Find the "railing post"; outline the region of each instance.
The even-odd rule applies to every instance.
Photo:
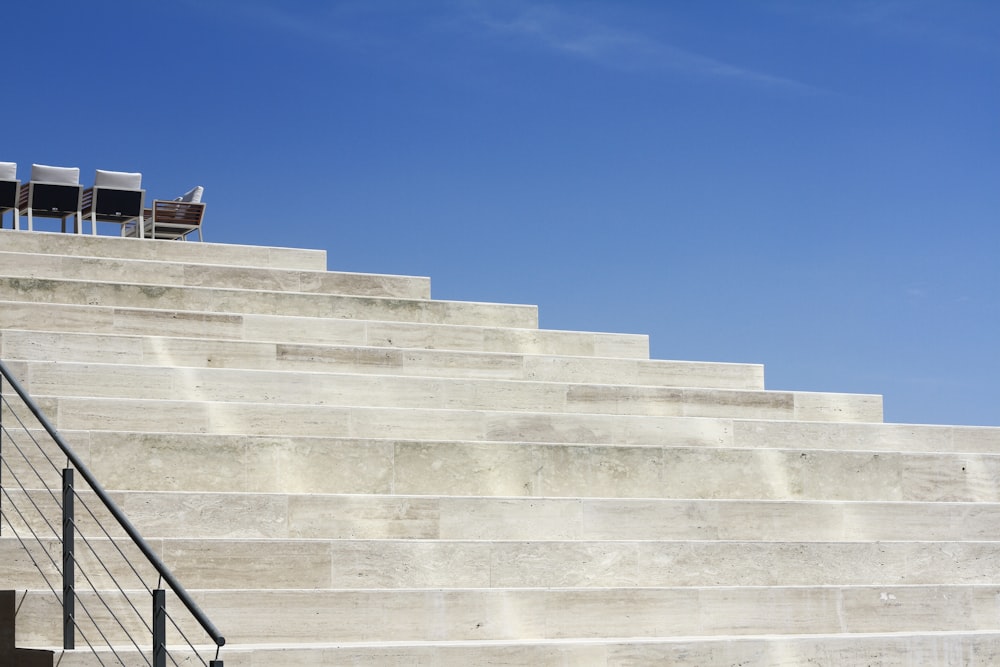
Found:
[[[75,569],[74,546],[74,505],[73,480],[74,472],[72,468],[65,468],[62,473],[63,534],[62,536],[63,574],[63,649],[75,649]]]
[[[166,659],[167,655],[166,646],[166,613],[165,609],[166,597],[164,589],[154,589],[153,594],[153,667],[166,667]]]
[[[3,496],[2,490],[3,488],[3,443],[5,432],[3,428],[3,419],[4,405],[5,405],[2,394],[3,394],[3,383],[4,377],[2,373],[0,373],[0,510],[2,510]],[[2,535],[2,527],[3,521],[0,519],[0,535]]]

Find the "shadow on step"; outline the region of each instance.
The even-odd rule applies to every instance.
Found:
[[[9,665],[17,667],[54,667],[54,652],[46,650],[26,649],[15,648],[16,595],[14,590],[0,590],[0,665]]]

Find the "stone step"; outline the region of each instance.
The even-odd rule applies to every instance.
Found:
[[[452,377],[432,377],[296,371],[263,371],[223,368],[206,368],[60,362],[12,361],[7,364],[29,393],[39,396],[122,398],[169,400],[182,398],[216,402],[280,403],[307,406],[396,407],[427,409],[520,411],[606,415],[674,416],[879,422],[882,416],[880,396],[676,387],[608,385]]]
[[[254,343],[359,346],[503,353],[591,356],[640,360],[648,360],[648,337],[644,335],[580,332],[501,327],[252,314],[226,314],[203,312],[5,301],[0,300],[1,334],[11,331],[48,331],[57,326],[59,332],[148,336],[153,341],[167,337],[195,338],[205,340],[241,340]]]
[[[906,667],[993,667],[1000,662],[1000,632],[844,633],[832,634],[655,638],[604,638],[588,640],[483,641],[348,642],[271,645],[226,645],[220,654],[227,667],[301,667],[305,665],[378,665],[382,667],[606,667],[650,665],[669,665],[673,667],[739,666],[744,667],[800,667],[804,665]],[[56,652],[59,667],[92,667],[94,654],[82,651]],[[103,664],[113,664],[114,655],[106,649],[98,652]],[[129,647],[118,647],[118,654],[130,658]],[[214,656],[214,647],[206,647],[201,654]],[[144,664],[137,654],[135,664]]]
[[[554,540],[619,541],[628,540],[810,542],[906,541],[916,536],[928,542],[988,542],[1000,536],[1000,502],[671,499],[667,498],[598,498],[431,496],[427,495],[130,491],[110,491],[110,496],[146,538],[311,539],[370,540],[411,539],[534,541]],[[20,531],[27,520],[39,535],[50,533],[34,511],[24,510],[24,521],[14,511],[7,511],[8,526]],[[32,490],[32,501],[50,517],[60,517],[59,502],[42,490]],[[9,488],[2,502],[9,507],[29,508],[25,492]],[[91,510],[103,523],[113,525],[113,520],[85,490],[80,491]],[[77,523],[86,527],[94,523],[82,506],[77,513]]]
[[[0,277],[0,300],[64,305],[85,304],[122,308],[154,309],[170,314],[174,311],[195,311],[225,315],[252,314],[375,320],[537,329],[537,306],[340,295],[199,287],[183,287],[70,280]]]
[[[261,539],[148,539],[173,574],[188,588],[254,589],[472,589],[627,588],[728,586],[735,587],[950,585],[983,584],[1000,585],[1000,542],[862,542],[582,541],[326,540]],[[116,581],[125,588],[142,585],[134,579],[135,571],[155,584],[156,574],[126,538],[114,545],[104,537],[76,540],[75,561],[81,584],[113,590]],[[0,537],[0,556],[5,565],[5,585],[21,590],[40,586],[39,568],[49,582],[61,580],[61,545],[54,537],[23,545],[14,537]],[[120,558],[116,548],[131,558],[131,564]]]
[[[327,268],[326,250],[320,250],[212,243],[185,243],[113,237],[8,230],[0,231],[0,251],[24,253],[66,255],[82,257],[238,266],[317,271],[323,271]]]
[[[192,537],[342,539],[550,540],[696,540],[824,542],[897,541],[919,537],[930,542],[991,541],[1000,536],[1000,503],[975,502],[865,501],[781,501],[763,500],[560,498],[252,493],[112,492],[113,498],[143,533],[153,537]]]
[[[205,264],[103,257],[15,252],[6,252],[0,243],[0,273],[7,277],[26,279],[93,281],[161,286],[202,287],[386,297],[409,299],[430,299],[430,278],[370,274]]]
[[[747,447],[808,448],[828,448],[881,451],[942,452],[965,452],[1000,453],[1000,427],[915,425],[911,424],[882,424],[878,425],[841,423],[811,423],[788,421],[743,421],[734,421],[733,441]]]
[[[8,330],[0,332],[0,358],[10,361],[29,360],[247,369],[253,370],[320,371],[441,377],[475,377],[516,380],[759,390],[764,390],[763,366],[746,364],[590,357],[362,346],[294,344],[217,339],[179,338],[113,334],[70,333],[30,330]]]
[[[121,490],[238,492],[573,498],[649,498],[749,500],[813,500],[927,502],[1000,502],[1000,455],[958,452],[911,452],[799,449],[692,444],[664,445],[617,445],[491,441],[441,441],[373,438],[287,437],[169,433],[143,433],[112,431],[63,432],[65,438],[107,488]],[[7,448],[6,466],[31,486],[33,478],[14,447]],[[25,444],[26,456],[38,467],[45,463],[40,452]],[[49,487],[58,488],[58,471],[48,467]],[[54,446],[45,446],[51,458],[60,460]]]
[[[299,642],[341,642],[596,639],[611,637],[653,638],[732,635],[741,636],[853,633],[997,632],[1000,622],[996,601],[1000,586],[978,585],[807,586],[785,587],[624,588],[323,590],[188,590],[226,638],[228,645]],[[58,601],[50,591],[28,590],[19,609],[17,644],[25,647],[57,644],[63,636]],[[167,608],[196,643],[200,642],[201,630],[185,618],[180,603],[169,594]],[[80,594],[79,606],[91,608],[99,621],[107,616],[90,594]],[[137,609],[149,608],[149,596],[145,593],[132,595]],[[109,642],[122,643],[122,634],[108,625]],[[140,622],[126,619],[125,626],[140,633]],[[118,606],[117,594],[106,594],[110,605]],[[81,622],[85,633],[89,622]]]

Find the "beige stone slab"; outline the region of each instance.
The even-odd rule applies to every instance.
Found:
[[[78,535],[74,555],[75,571],[81,590],[95,586],[102,590],[114,588],[116,580],[124,588],[141,587],[144,581],[155,584],[156,571],[137,547],[128,540],[118,540],[114,544],[102,535],[93,533],[84,539]],[[11,589],[27,590],[36,588],[46,589],[46,581],[60,589],[62,581],[62,549],[60,539],[50,534],[35,537],[29,534],[19,535],[20,539],[5,535],[0,538],[0,552],[4,585]],[[150,547],[159,554],[162,550],[162,543],[157,540],[146,540]],[[110,530],[115,531],[117,525],[109,525]]]
[[[110,401],[105,412],[108,429],[73,436],[74,447],[85,446],[93,464],[112,488],[135,488],[133,478],[154,489],[345,493],[384,493],[447,495],[670,498],[873,501],[994,502],[1000,479],[998,455],[927,454],[654,446],[613,446],[590,444],[483,441],[482,413],[424,412],[423,435],[419,426],[404,427],[405,411],[359,410],[346,413],[319,406],[311,416],[317,427],[305,425],[308,432],[326,423],[330,435],[358,430],[358,437],[294,437],[284,434],[260,437],[124,432],[117,428],[131,415],[142,415],[142,423],[171,421],[176,411],[187,416],[189,427],[224,428],[233,406],[223,404],[212,418],[169,403],[165,414],[156,403]],[[468,440],[412,440],[414,436],[431,437],[438,430],[465,430]],[[260,406],[255,417],[261,430],[279,428],[268,423],[268,406]],[[318,420],[323,414],[342,420],[340,426]],[[128,455],[129,450],[156,453],[144,459]],[[83,407],[72,410],[74,420],[86,417]],[[87,401],[87,410],[102,401]]]
[[[588,533],[585,518],[585,501],[581,499],[535,498],[442,497],[436,499],[439,510],[439,522],[438,533],[432,536],[447,539],[510,540],[562,540],[587,539]],[[640,535],[646,532],[640,528]]]
[[[249,441],[246,455],[247,467],[247,490],[258,492],[308,493],[313,492],[388,493],[393,481],[392,444],[384,441],[349,438],[334,438],[321,436],[302,438],[254,438]]]
[[[146,536],[171,537],[342,539],[424,539],[517,541],[542,540],[813,542],[911,541],[916,537],[927,542],[988,542],[1000,535],[1000,505],[995,503],[779,501],[661,499],[572,498],[373,495],[305,493],[244,493],[209,491],[176,492],[114,491],[112,497]],[[55,501],[39,490],[35,501],[55,512]],[[17,504],[20,492],[9,491]]]
[[[172,262],[217,264],[241,266],[252,266],[321,271],[326,269],[326,251],[320,250],[210,243],[179,243],[104,236],[79,235],[7,230],[0,235],[0,250],[7,252],[46,254]]]
[[[284,370],[301,370],[368,373],[377,374],[438,376],[451,377],[475,377],[516,380],[525,379],[524,356],[515,354],[463,352],[459,351],[408,349],[380,347],[361,347],[277,344],[277,365]]]
[[[88,647],[81,649],[65,650],[59,645],[48,647],[33,647],[54,650],[55,664],[61,667],[90,667],[95,664],[112,665],[117,660],[129,665],[153,664],[153,658],[151,649],[138,650],[132,645],[110,648],[103,646]],[[216,649],[214,645],[198,646],[196,651],[190,650],[186,645],[168,644],[168,664],[207,664],[216,657]],[[234,667],[251,667],[256,654],[259,660],[276,652],[268,651],[252,651],[230,648],[219,656],[223,663],[227,663]]]
[[[794,418],[801,421],[820,422],[866,422],[881,423],[883,419],[882,397],[878,395],[844,394],[809,392],[794,392]]]
[[[0,332],[0,356],[6,360],[29,360],[68,361],[113,364],[135,364],[143,362],[143,342],[141,338],[107,334],[67,333],[42,331],[6,330]]]
[[[537,307],[524,305],[433,301],[426,300],[315,294],[295,292],[268,292],[252,290],[103,283],[82,281],[0,277],[0,300],[25,301],[60,304],[85,304],[127,308],[150,308],[221,313],[247,313],[356,319],[378,319],[445,324],[470,324],[490,326],[537,328]]]
[[[515,352],[529,354],[543,354],[648,359],[648,337],[630,334],[577,332],[480,326],[457,326],[445,328],[400,322],[373,322],[368,327],[366,344],[375,347],[436,348],[493,352]]]
[[[121,283],[248,289],[271,291],[308,292],[423,299],[430,299],[430,281],[426,278],[338,272],[312,271],[156,261],[120,258],[10,252],[0,251],[0,265],[5,276],[24,278],[85,280]]]
[[[115,312],[113,308],[84,307],[69,305],[57,305],[27,302],[15,302],[0,300],[0,328],[6,331],[17,330],[51,330],[56,322],[60,331],[69,331],[85,333],[114,333]]]
[[[580,588],[856,586],[996,584],[1000,543],[904,542],[859,543],[779,542],[537,541],[533,542],[392,540],[200,540],[163,540],[163,558],[179,577],[193,587],[244,588],[249,578],[257,589],[306,588],[341,588],[345,589]],[[11,542],[11,553],[21,546]]]
[[[722,419],[658,417],[626,415],[564,415],[537,413],[487,413],[486,439],[498,441],[589,444],[621,444],[661,446],[666,445],[730,446],[732,442],[732,420]]]
[[[484,350],[495,351],[513,349],[533,354],[551,354],[644,359],[649,359],[649,349],[648,336],[635,334],[576,332],[563,331],[502,328],[495,328],[484,331]]]
[[[826,634],[845,632],[880,632],[993,631],[997,623],[994,586],[881,586],[873,587],[833,587],[558,589],[264,591],[191,591],[231,643],[313,642],[442,641],[632,637],[662,638],[716,635],[757,635]],[[58,611],[52,593],[30,592],[22,605],[17,640],[23,645],[54,643],[60,635]]]
[[[303,538],[374,539],[401,538],[434,538],[440,536],[441,510],[441,499],[430,497],[385,495],[379,496],[323,495],[296,495],[288,500],[288,526],[290,535]]]
[[[249,437],[237,434],[201,434],[147,433],[112,431],[95,431],[89,434],[86,461],[107,489],[180,491],[193,490],[203,491],[308,493],[327,492],[352,493],[388,493],[392,483],[392,444],[387,442],[317,437],[292,438],[276,436]]]
[[[305,317],[256,314],[248,314],[243,317],[243,328],[239,335],[246,340],[280,343],[300,343],[334,345],[365,345],[369,323],[365,320],[318,317]]]
[[[192,312],[179,310],[166,310],[123,308],[113,308],[113,331],[117,333],[150,336],[195,336],[207,338],[241,338],[244,334],[245,321],[243,315],[224,313]]]
[[[733,424],[735,431],[734,442],[740,446],[815,449],[837,449],[879,451],[963,452],[1000,453],[1000,427],[970,427],[888,424],[828,424],[804,422],[737,421]]]
[[[108,333],[162,337],[166,336],[237,340],[295,345],[343,345],[404,349],[427,348],[457,351],[505,354],[532,354],[539,350],[545,354],[594,355],[596,347],[595,339],[620,337],[629,342],[639,337],[622,334],[595,334],[555,331],[540,331],[443,324],[367,321],[363,320],[250,314],[216,313],[154,308],[117,308],[92,305],[74,305],[0,300],[0,321],[4,329],[87,333]],[[642,359],[646,348],[623,349],[621,356]],[[535,344],[530,338],[543,338],[545,344]]]
[[[169,538],[189,538],[244,539],[259,538],[286,539],[290,537],[289,520],[289,495],[280,494],[218,493],[175,493],[129,492],[115,491],[111,496],[144,537]]]
[[[220,403],[189,401],[149,401],[128,399],[63,398],[52,401],[48,413],[58,429],[161,433],[173,430],[189,433],[203,433],[237,435],[285,435],[324,436],[351,435],[364,421],[355,419],[354,414],[358,409],[295,405],[248,403]],[[373,417],[369,411],[361,417]]]
[[[592,539],[636,538],[645,534],[649,539],[764,540],[820,541],[908,540],[915,537],[935,541],[993,540],[996,535],[1000,509],[996,504],[972,503],[951,503],[794,501],[599,499],[585,499],[585,537]]]
[[[502,495],[632,495],[657,498],[669,492],[673,497],[800,498],[855,500],[996,500],[999,461],[995,455],[902,454],[895,452],[841,452],[817,450],[725,449],[694,447],[665,447],[651,443],[630,448],[598,446],[601,441],[615,441],[617,421],[593,416],[573,421],[571,432],[556,431],[563,418],[558,415],[534,415],[534,432],[507,433],[508,439],[525,445],[471,444],[495,433],[490,423],[502,415],[472,411],[419,411],[356,408],[348,411],[324,406],[287,407],[301,418],[293,422],[282,405],[59,399],[66,420],[59,428],[90,428],[113,431],[162,431],[172,428],[194,432],[242,434],[354,436],[364,438],[447,438],[454,443],[424,443],[418,456],[399,450],[392,473],[384,462],[362,451],[353,463],[371,472],[363,476],[367,484],[394,476],[398,492],[417,492]],[[268,484],[284,484],[323,468],[308,450],[294,455],[283,441],[258,464],[257,489],[293,490]],[[527,444],[545,440],[587,445],[569,449]],[[505,424],[523,424],[525,417],[504,412]],[[675,420],[675,426],[706,426],[704,420]],[[683,430],[679,439],[663,438],[659,442],[690,442]],[[582,420],[603,429],[580,430]],[[275,469],[294,472],[276,475],[267,472]],[[651,417],[650,432],[661,423]],[[303,465],[292,463],[301,454]],[[302,488],[315,488],[307,480]],[[701,472],[711,468],[711,477]]]
[[[525,378],[534,380],[588,383],[686,387],[705,387],[727,389],[764,390],[763,367],[758,365],[635,359],[597,358],[590,360],[586,358],[545,355],[531,355],[524,358]]]
[[[237,340],[223,340],[154,336],[144,336],[140,338],[142,350],[142,363],[167,367],[245,368],[252,369],[273,369],[277,367],[277,351],[278,345],[272,342],[257,342]]]
[[[396,490],[405,493],[435,493],[447,487],[462,495],[509,495],[765,499],[955,501],[994,502],[995,487],[982,480],[971,487],[961,467],[995,470],[999,461],[995,455],[963,456],[943,454],[917,456],[903,453],[730,449],[691,447],[559,446],[543,444],[431,442],[421,443],[403,442],[396,446]],[[936,471],[932,485],[914,471]],[[1000,477],[988,478],[1000,484]]]
[[[566,640],[296,644],[225,647],[221,654],[227,664],[239,667],[299,667],[306,664],[327,667],[346,665],[379,665],[383,667],[524,667],[633,667],[659,665],[678,667],[799,667],[806,665],[904,667],[992,667],[1000,661],[1000,639],[996,633],[982,632],[786,635],[758,637],[706,637],[651,639],[647,638],[591,640]],[[89,667],[91,657],[80,652],[57,653],[60,667]],[[106,663],[113,659],[109,651],[98,652]],[[183,660],[187,654],[172,648]],[[131,653],[118,651],[128,659]],[[215,655],[213,648],[204,654]]]
[[[342,566],[333,560],[342,554],[333,549],[333,543],[314,541],[290,540],[244,541],[231,539],[223,541],[207,540],[168,540],[163,542],[163,559],[178,579],[191,588],[242,588],[250,586],[261,589],[301,589],[328,588],[333,585],[332,572]]]
[[[347,589],[386,588],[431,588],[440,589],[463,588],[488,588],[492,586],[494,577],[492,570],[495,560],[491,559],[496,547],[487,542],[434,542],[409,540],[405,541],[339,541],[328,543],[332,553],[332,579],[334,587]]]
[[[909,500],[942,501],[982,501],[997,502],[1000,498],[1000,456],[989,454],[958,454],[946,457],[925,454],[908,456],[902,468],[902,473],[905,484],[905,498]]]
[[[942,667],[984,667],[995,663],[1000,652],[997,635],[990,633],[897,633],[880,635],[838,634],[828,635],[698,638],[669,641],[638,641],[617,643],[608,647],[608,665],[630,666],[667,664],[682,667],[737,665],[748,667],[799,667],[803,665],[906,667],[923,667],[931,665]]]
[[[237,401],[490,410],[519,410],[667,416],[708,416],[699,413],[737,412],[742,416],[764,417],[778,409],[788,417],[787,395],[761,392],[737,392],[733,390],[692,390],[643,387],[616,387],[500,379],[241,369],[206,367],[171,367],[174,359],[167,350],[158,350],[156,339],[148,342],[148,356],[159,358],[164,364],[158,366],[64,362],[25,362],[24,382],[36,394],[170,399],[179,396],[208,401]],[[259,350],[264,356],[273,351],[265,346]]]
[[[165,310],[120,308],[91,305],[74,305],[39,302],[13,302],[0,300],[0,324],[7,330],[42,331],[61,333],[146,335],[161,336],[188,336],[237,339],[243,338],[244,319],[242,315]]]

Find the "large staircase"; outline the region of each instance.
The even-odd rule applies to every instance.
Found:
[[[534,306],[432,301],[428,279],[328,272],[323,251],[93,237],[0,231],[0,355],[226,637],[225,664],[233,666],[438,665],[928,666],[1000,665],[1000,429],[882,424],[881,397],[765,390],[760,365],[650,360],[645,336],[539,330]],[[0,536],[0,588],[18,590],[17,647],[56,649],[61,646],[60,608],[7,532]],[[90,650],[62,655],[61,667],[99,664]]]

